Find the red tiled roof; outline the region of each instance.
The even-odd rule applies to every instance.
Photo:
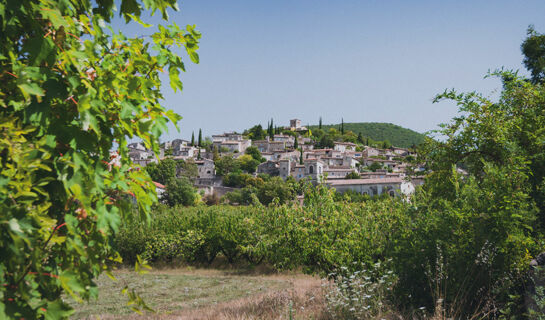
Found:
[[[154,181],[153,182],[157,188],[164,189],[166,188],[164,185]]]

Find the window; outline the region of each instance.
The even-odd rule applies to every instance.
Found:
[[[309,173],[312,174],[314,173],[314,169],[312,165],[309,167]]]

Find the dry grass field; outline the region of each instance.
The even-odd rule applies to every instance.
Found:
[[[143,276],[128,270],[121,270],[114,273],[118,281],[114,281],[103,275],[98,281],[100,292],[98,299],[84,304],[73,303],[77,311],[73,318],[78,319],[278,319],[327,319],[320,279],[297,273],[275,274],[252,271],[180,268],[182,269],[161,269],[153,270]],[[156,312],[137,315],[127,306],[127,298],[119,292],[127,285],[135,289]]]

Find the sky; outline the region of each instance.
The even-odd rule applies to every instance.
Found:
[[[502,86],[497,78],[484,78],[488,71],[500,68],[519,70],[525,75],[520,47],[529,25],[533,24],[538,32],[545,32],[545,1],[449,1],[417,1],[361,0],[357,1],[287,0],[266,1],[218,0],[187,0],[179,2],[180,11],[170,11],[170,20],[181,26],[193,23],[202,34],[199,52],[200,64],[192,64],[184,55],[187,72],[182,74],[183,92],[174,93],[168,84],[168,77],[164,77],[164,105],[181,115],[180,132],[172,128],[162,139],[189,138],[201,128],[204,136],[230,131],[241,131],[256,124],[266,126],[271,117],[277,125],[289,126],[289,119],[298,118],[304,124],[317,124],[320,116],[324,124],[346,122],[389,122],[421,132],[437,129],[438,124],[447,122],[457,114],[457,107],[449,102],[432,104],[433,97],[447,89],[480,92],[494,99]],[[150,34],[150,30],[143,30],[133,23],[126,25],[119,19],[114,22],[114,28],[120,28],[128,35]],[[161,22],[157,14],[147,21],[157,24]]]

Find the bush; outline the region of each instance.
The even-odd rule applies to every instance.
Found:
[[[198,198],[197,194],[190,181],[185,177],[179,178],[172,178],[167,182],[166,189],[162,196],[162,200],[171,206],[182,205],[187,206],[194,205]]]

